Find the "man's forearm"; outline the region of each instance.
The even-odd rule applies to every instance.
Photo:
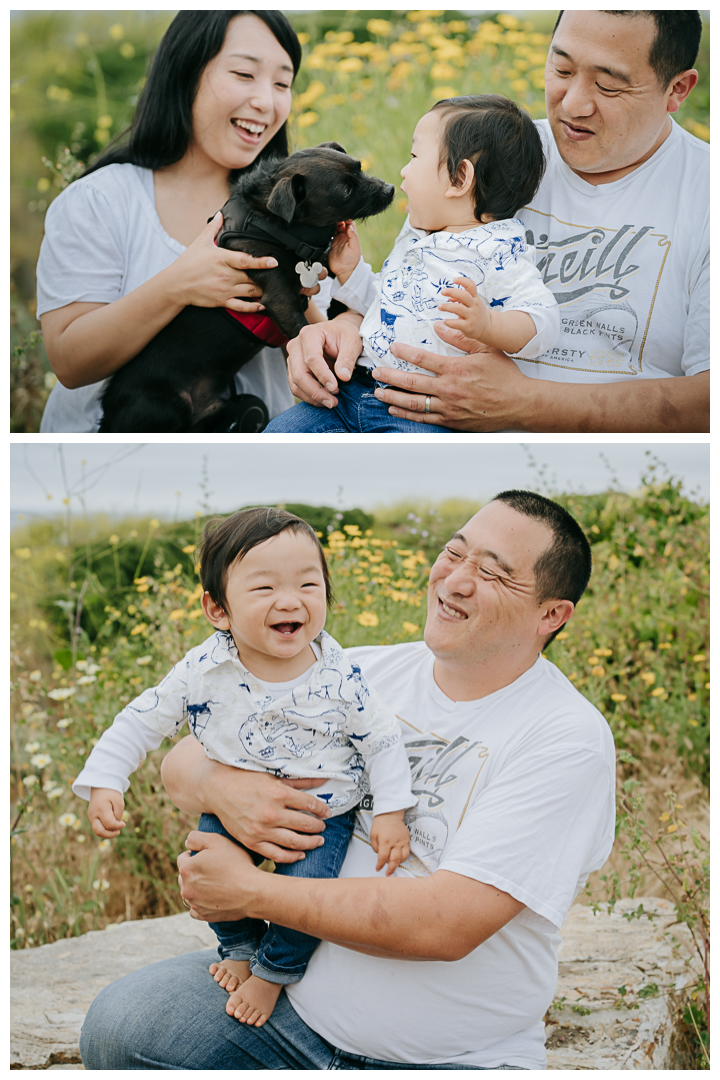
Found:
[[[660,379],[639,380],[632,383],[621,381],[605,384],[563,383],[533,380],[522,414],[522,430],[538,432],[579,432],[583,433],[628,432],[659,432],[688,433],[709,431],[709,371],[694,376]]]
[[[212,775],[216,764],[209,758],[193,736],[188,735],[172,747],[161,764],[161,777],[168,795],[177,808],[184,812],[195,815],[214,812],[207,799],[205,793],[213,790]]]
[[[457,960],[465,956],[518,914],[524,906],[507,894],[493,887],[453,873],[439,871],[425,879],[392,878],[322,879],[290,878],[246,868],[241,883],[224,863],[229,876],[227,901],[222,900],[226,890],[221,888],[216,903],[233,902],[230,897],[241,896],[242,914],[249,917],[268,920],[339,945],[376,956],[418,960]],[[215,919],[215,915],[204,912],[205,917]],[[192,862],[204,857],[202,852]]]

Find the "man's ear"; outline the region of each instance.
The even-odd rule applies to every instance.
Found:
[[[216,629],[225,630],[230,629],[230,620],[222,606],[215,601],[206,590],[202,597],[201,602],[204,614],[208,620]]]
[[[553,634],[569,621],[574,612],[575,606],[570,600],[550,600],[542,608],[542,616],[537,632],[539,636]]]
[[[672,113],[677,112],[680,106],[688,96],[697,83],[698,79],[698,72],[694,69],[689,69],[675,77],[671,82],[669,89],[670,90],[667,107],[667,112]]]
[[[457,180],[449,186],[445,193],[446,198],[460,197],[464,196],[470,192],[475,182],[475,171],[472,162],[468,159],[464,159],[460,164],[458,169]]]
[[[276,183],[267,202],[267,208],[273,213],[278,215],[288,222],[292,220],[298,203],[302,202],[306,195],[305,177],[299,174],[284,178]]]

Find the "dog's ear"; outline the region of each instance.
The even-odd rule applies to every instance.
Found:
[[[304,200],[306,195],[305,177],[299,174],[294,174],[293,176],[284,178],[276,183],[267,202],[267,209],[289,222],[292,220],[298,204]]]
[[[334,142],[327,142],[318,144],[318,148],[326,148],[334,150],[347,155],[347,151],[338,143],[333,141]]]

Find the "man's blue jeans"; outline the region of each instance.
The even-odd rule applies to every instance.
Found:
[[[220,957],[224,959],[250,960],[251,973],[267,981],[279,984],[288,984],[300,981],[319,940],[295,930],[253,919],[242,919],[234,921],[209,924],[218,937]],[[275,872],[288,876],[315,878],[336,878],[340,872],[354,828],[355,809],[325,820],[322,846],[306,852],[306,859],[290,864],[277,864]],[[218,833],[238,843],[224,827],[215,815],[203,814],[198,827],[200,831]]]
[[[373,379],[366,369],[357,368],[349,382],[338,381],[338,405],[333,409],[300,403],[276,417],[265,429],[265,433],[410,433],[423,435],[429,433],[449,434],[449,429],[440,426],[423,424],[391,416],[387,405],[374,397],[374,389],[382,384]]]
[[[301,1020],[282,990],[270,1019],[259,1029],[239,1022],[225,1012],[227,993],[209,976],[208,967],[218,957],[213,950],[185,954],[138,970],[108,985],[91,1005],[81,1033],[80,1050],[86,1070],[199,1070],[244,1069],[251,1070],[420,1069],[473,1068],[461,1065],[410,1065],[376,1060],[346,1053],[326,1042]],[[423,1003],[419,1003],[419,1017],[424,1015]]]

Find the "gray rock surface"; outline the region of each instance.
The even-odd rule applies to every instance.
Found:
[[[208,926],[183,913],[163,918],[125,922],[75,938],[11,953],[11,1068],[40,1069],[51,1067],[78,1067],[80,1060],[78,1049],[79,1034],[88,1007],[97,994],[112,981],[150,963],[216,945],[216,937]]]
[[[673,905],[659,899],[619,902],[614,913],[593,915],[592,909],[578,905],[573,907],[563,928],[559,979],[554,1006],[547,1015],[548,1069],[676,1069],[671,991],[679,993],[695,979],[688,961],[692,956],[686,927],[675,925]],[[111,981],[151,962],[214,945],[215,937],[206,925],[182,914],[159,919],[129,922],[36,948],[11,953],[11,1069],[81,1069],[78,1047],[79,1032],[90,1001]],[[627,921],[622,914],[636,909],[640,902],[655,917]]]
[[[673,1024],[684,988],[694,983],[701,968],[686,926],[675,923],[675,905],[659,898],[618,901],[613,914],[594,914],[591,908],[575,905],[563,927],[558,982],[554,1004],[545,1018],[549,1069],[658,1070],[681,1068]],[[629,920],[624,916],[637,910],[640,904],[652,915]]]

